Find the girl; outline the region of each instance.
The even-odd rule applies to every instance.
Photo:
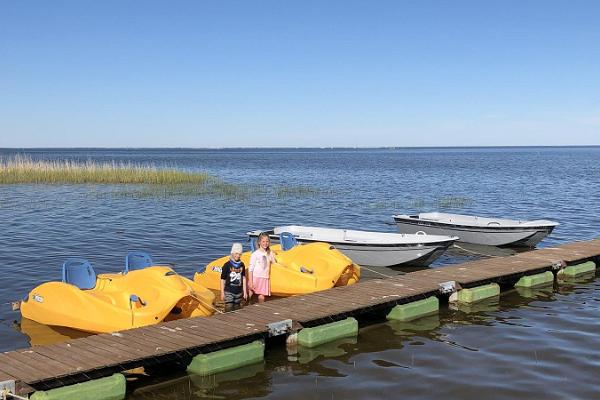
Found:
[[[248,278],[250,298],[254,292],[258,295],[259,304],[265,301],[265,296],[271,296],[270,285],[270,265],[276,262],[274,253],[270,250],[270,239],[268,233],[262,232],[257,238],[258,249],[252,253],[248,270],[249,274]]]

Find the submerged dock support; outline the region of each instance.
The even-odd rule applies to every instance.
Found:
[[[590,261],[575,265],[565,267],[558,272],[558,278],[570,278],[585,274],[591,273],[596,270],[596,265],[593,261]]]
[[[125,398],[126,390],[126,380],[123,374],[115,374],[111,376],[90,381],[62,387],[45,391],[37,391],[31,396],[31,400],[78,400],[82,399],[91,400],[121,400]]]
[[[494,283],[491,283],[486,285],[470,288],[462,289],[457,292],[453,293],[450,297],[449,301],[452,302],[464,303],[468,304],[473,303],[494,297],[499,296],[500,292],[500,288],[498,284]]]
[[[313,347],[345,337],[356,336],[358,333],[358,321],[354,318],[347,318],[347,319],[310,328],[305,328],[299,331],[298,336],[298,344],[305,347]]]
[[[517,287],[528,288],[543,286],[552,284],[554,281],[554,274],[550,271],[546,271],[546,272],[538,274],[531,275],[527,275],[520,278],[518,282],[513,286]]]
[[[426,316],[439,312],[439,302],[438,297],[432,296],[425,299],[395,306],[388,314],[386,318],[389,320],[395,320],[405,322],[411,321]]]
[[[235,347],[229,348],[195,356],[187,368],[188,372],[199,375],[209,375],[230,370],[244,366],[262,362],[264,359],[264,350],[265,346],[262,341],[255,341],[251,343]]]

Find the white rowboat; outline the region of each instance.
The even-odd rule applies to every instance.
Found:
[[[284,232],[292,233],[298,243],[326,242],[333,245],[356,263],[360,265],[380,267],[395,266],[403,264],[418,266],[427,266],[436,259],[459,238],[453,237],[423,234],[404,234],[364,231],[292,225],[276,227],[267,232],[273,242],[279,242],[279,235]],[[257,237],[261,231],[247,232],[251,238]]]
[[[449,235],[458,236],[460,242],[495,246],[515,246],[534,247],[543,239],[552,232],[555,227],[559,225],[557,222],[546,220],[523,221],[506,219],[432,212],[415,215],[397,215],[393,217],[400,231],[406,233],[425,232],[432,235]]]

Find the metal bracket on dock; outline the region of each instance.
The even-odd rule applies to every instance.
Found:
[[[552,265],[552,269],[555,271],[563,269],[567,266],[566,262],[563,260],[559,260],[557,261],[553,261]]]
[[[448,282],[439,283],[439,290],[441,294],[451,294],[457,291],[458,290],[458,286],[456,282],[457,281],[446,281]]]
[[[282,335],[292,332],[292,321],[293,320],[289,319],[284,320],[268,324],[267,325],[268,331],[270,337]]]
[[[9,380],[5,381],[1,381],[0,384],[0,394],[5,393],[13,393],[13,395],[16,391],[16,385],[14,380]]]

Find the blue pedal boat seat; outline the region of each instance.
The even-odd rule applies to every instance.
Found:
[[[130,271],[135,270],[139,270],[153,265],[153,261],[151,257],[148,253],[141,251],[133,251],[128,253],[125,259],[125,268],[124,273],[126,274]]]
[[[253,251],[257,250],[257,239],[253,237],[249,237],[250,246],[251,252],[255,252]]]
[[[63,263],[62,274],[62,281],[65,283],[71,284],[83,290],[92,289],[96,286],[96,274],[90,262],[81,258],[69,258]]]
[[[292,233],[288,232],[282,232],[280,235],[280,243],[282,247],[282,250],[286,251],[289,250],[297,245],[298,243],[296,238]]]

